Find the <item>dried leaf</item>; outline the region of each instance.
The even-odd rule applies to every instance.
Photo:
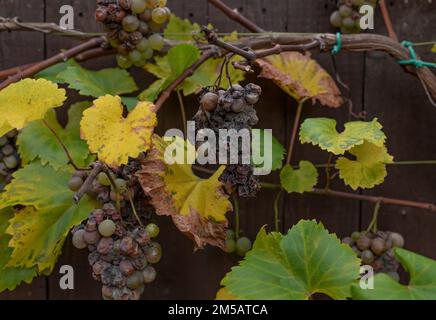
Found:
[[[257,60],[258,65],[262,68],[261,77],[273,80],[283,90],[297,100],[300,101],[306,98],[311,98],[313,102],[318,101],[323,105],[329,107],[336,108],[341,106],[343,102],[340,92],[334,81],[331,77],[315,60],[311,59],[310,54],[304,55],[298,52],[286,52],[279,55],[275,55],[262,59]]]

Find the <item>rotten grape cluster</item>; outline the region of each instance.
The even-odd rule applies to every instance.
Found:
[[[218,138],[217,143],[217,148],[227,148],[228,151],[231,146],[225,136],[225,141],[219,131],[223,129],[229,130],[233,129],[238,131],[244,129],[249,130],[250,134],[253,126],[257,124],[259,120],[254,105],[259,101],[262,90],[258,85],[250,83],[243,87],[240,85],[233,85],[227,90],[218,90],[215,92],[208,91],[202,94],[200,98],[200,108],[198,112],[194,117],[196,125],[196,130],[209,129],[213,130]],[[235,192],[242,197],[248,197],[255,196],[260,188],[259,182],[253,174],[253,166],[242,162],[244,156],[239,142],[239,151],[237,164],[229,164],[223,173],[220,178],[229,193]]]
[[[162,249],[159,243],[154,240],[159,234],[159,227],[150,221],[155,210],[149,203],[149,199],[144,195],[135,175],[140,165],[139,160],[131,160],[129,164],[112,173],[101,172],[93,182],[87,193],[99,201],[102,205],[102,209],[95,209],[84,223],[74,228],[72,242],[77,249],[89,249],[88,261],[92,268],[92,274],[94,279],[102,283],[102,295],[105,300],[138,300],[144,291],[144,286],[154,281],[156,277],[156,271],[153,265],[160,261],[162,254]],[[83,185],[88,175],[87,171],[78,171],[73,174],[70,183],[70,188],[74,191],[78,191]]]
[[[360,20],[362,16],[359,11],[362,5],[369,5],[373,7],[377,5],[377,0],[339,0],[337,3],[337,10],[332,13],[330,17],[330,22],[332,26],[336,28],[340,28],[341,32],[345,34],[355,33],[359,33],[362,31],[360,27]]]
[[[13,130],[8,133],[0,138],[0,189],[11,181],[13,172],[19,168],[20,159],[16,147],[16,138],[18,134],[17,130]]]
[[[98,6],[95,13],[96,20],[103,23],[107,31],[107,36],[112,47],[118,51],[117,60],[119,67],[127,69],[133,65],[139,67],[144,66],[147,60],[153,57],[155,51],[160,51],[164,45],[164,40],[161,35],[157,33],[161,30],[172,14],[167,6],[166,8],[167,0],[97,0]]]
[[[398,282],[400,278],[398,273],[399,263],[395,257],[393,248],[398,247],[400,248],[404,246],[405,242],[403,236],[398,233],[386,231],[377,231],[376,233],[370,232],[355,232],[349,237],[342,239],[342,242],[351,246],[361,260],[363,265],[369,265],[373,267],[375,273],[384,273],[390,276]]]

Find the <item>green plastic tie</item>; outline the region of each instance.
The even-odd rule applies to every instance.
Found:
[[[423,61],[418,59],[417,56],[415,49],[413,47],[413,43],[409,41],[404,41],[400,44],[408,49],[410,54],[410,59],[406,60],[400,60],[397,62],[401,65],[412,65],[416,67],[417,68],[427,67],[432,68],[436,68],[436,63],[428,62]]]
[[[342,41],[341,34],[342,33],[338,32],[336,34],[336,43],[332,49],[331,53],[334,55],[338,54],[341,50],[342,46]]]

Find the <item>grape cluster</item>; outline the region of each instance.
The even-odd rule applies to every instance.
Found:
[[[74,228],[72,242],[77,249],[89,249],[88,261],[92,268],[92,274],[94,279],[102,283],[102,295],[105,300],[138,300],[143,292],[146,284],[153,282],[156,277],[156,271],[153,265],[160,261],[162,254],[162,249],[159,243],[153,240],[159,235],[159,227],[154,223],[143,224],[142,221],[150,221],[155,209],[149,204],[149,200],[142,191],[134,174],[139,168],[139,160],[132,160],[129,164],[110,174],[112,179],[104,172],[100,172],[87,194],[102,203],[102,208],[94,210],[83,224]],[[77,171],[72,177],[69,185],[72,190],[77,191],[83,185],[88,173],[83,171]],[[111,186],[113,181],[117,188]]]
[[[236,234],[234,230],[228,229],[226,232],[225,251],[228,253],[234,253],[236,252],[241,257],[245,256],[247,252],[251,250],[252,246],[252,243],[250,239],[246,237],[238,237],[236,240]]]
[[[8,133],[0,138],[0,190],[2,185],[9,183],[12,177],[12,173],[19,167],[20,161],[16,147],[16,138],[18,134],[17,130],[13,130]]]
[[[397,247],[402,248],[405,242],[403,236],[398,233],[386,231],[377,231],[376,233],[368,232],[355,232],[349,237],[342,239],[342,242],[351,246],[361,260],[363,265],[369,265],[373,267],[375,273],[385,273],[387,274],[397,281],[399,281],[399,276],[398,271],[399,267],[399,263],[396,259],[394,253],[393,248]]]
[[[97,0],[98,6],[95,13],[96,20],[104,24],[107,31],[107,36],[111,46],[117,50],[118,54],[116,59],[119,67],[125,69],[129,68],[133,65],[140,67],[144,66],[147,60],[153,57],[155,51],[160,51],[164,45],[164,39],[158,33],[169,19],[171,15],[170,9],[166,5],[168,0]]]
[[[200,108],[198,112],[194,117],[197,131],[204,129],[212,129],[218,138],[217,144],[217,148],[225,148],[229,150],[230,146],[229,142],[220,135],[220,129],[237,130],[248,129],[250,133],[253,126],[257,124],[259,120],[254,106],[259,100],[262,91],[260,87],[254,84],[249,84],[244,87],[240,85],[233,85],[227,90],[219,90],[215,92],[205,91],[200,98]],[[248,197],[255,196],[257,192],[260,188],[260,184],[253,174],[253,166],[249,164],[242,164],[243,153],[240,143],[239,145],[238,164],[234,164],[228,165],[220,178],[229,193],[235,192],[242,197]]]
[[[369,5],[373,7],[377,5],[377,0],[338,0],[337,5],[337,10],[333,12],[330,18],[330,22],[332,26],[336,28],[340,28],[341,32],[345,34],[356,33],[361,33],[360,20],[362,16],[359,11],[361,6],[365,5]]]

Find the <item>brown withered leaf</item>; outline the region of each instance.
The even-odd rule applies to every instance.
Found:
[[[227,196],[214,184],[215,180],[213,177],[207,180],[201,179],[188,172],[186,165],[181,165],[175,164],[168,167],[163,160],[163,155],[166,144],[159,136],[153,136],[153,145],[142,164],[142,169],[136,174],[146,195],[150,196],[151,200],[150,202],[154,207],[158,215],[166,216],[170,216],[177,228],[195,242],[196,249],[203,249],[206,245],[210,245],[218,247],[224,250],[228,222],[224,214],[232,208]],[[189,194],[183,193],[183,201],[179,200],[177,194],[178,190],[192,190]],[[211,199],[205,199],[204,193],[210,194]],[[216,205],[215,198],[222,205]],[[211,214],[213,210],[217,210],[215,214]],[[180,177],[180,183],[176,177]],[[214,201],[212,204],[207,203]],[[201,197],[202,201],[198,201]]]
[[[285,52],[278,55],[273,55],[256,61],[262,70],[259,76],[265,78],[273,80],[284,91],[298,101],[308,98],[312,99],[312,102],[319,101],[322,105],[333,108],[337,108],[341,106],[343,102],[340,92],[335,82],[331,77],[315,60],[310,57],[310,53],[302,54],[298,52]]]

